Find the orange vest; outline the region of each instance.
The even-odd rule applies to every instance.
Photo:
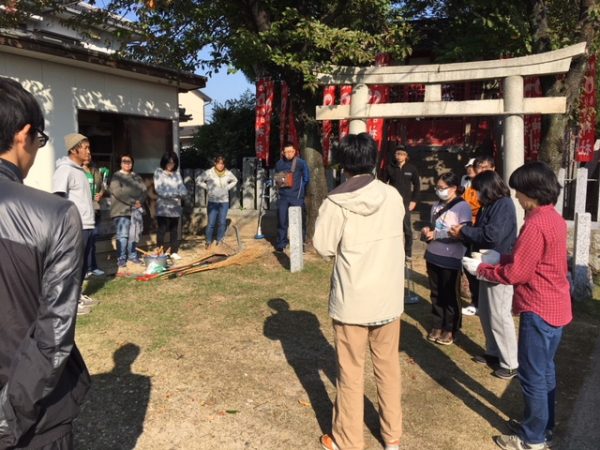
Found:
[[[463,195],[464,200],[470,205],[472,212],[472,221],[475,225],[477,215],[481,207],[478,197],[477,191],[472,188],[473,187],[468,187],[465,191]]]

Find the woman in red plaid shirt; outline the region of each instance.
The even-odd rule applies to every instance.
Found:
[[[465,268],[481,279],[514,286],[513,313],[520,315],[518,354],[518,372],[525,403],[524,417],[521,423],[511,419],[507,425],[513,434],[494,437],[496,444],[503,449],[545,449],[551,438],[554,425],[554,413],[556,374],[554,358],[562,336],[563,327],[572,321],[572,310],[569,283],[567,277],[567,225],[554,208],[561,188],[552,169],[544,162],[532,162],[521,166],[510,176],[509,185],[516,190],[516,198],[525,211],[525,221],[511,255],[503,255],[499,265],[484,264],[470,258],[464,258]]]

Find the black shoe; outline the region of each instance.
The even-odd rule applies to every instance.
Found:
[[[509,380],[513,378],[517,375],[517,369],[512,369],[500,368],[498,369],[497,369],[493,372],[494,376],[495,376],[502,379]]]
[[[473,361],[478,364],[484,364],[490,366],[490,367],[499,366],[499,358],[495,356],[486,354],[480,354],[482,355],[477,355],[472,358]]]
[[[275,251],[278,253],[283,253],[284,251],[285,250],[281,247],[276,247]]]

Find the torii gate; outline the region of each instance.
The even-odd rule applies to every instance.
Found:
[[[402,118],[470,116],[505,116],[503,133],[504,151],[503,165],[505,182],[513,171],[524,163],[524,114],[561,114],[566,112],[566,97],[549,97],[525,98],[523,77],[564,73],[568,71],[573,57],[584,54],[587,43],[583,42],[562,49],[523,57],[465,63],[371,67],[336,67],[331,74],[319,73],[317,77],[321,85],[353,84],[353,88],[350,105],[316,106],[316,120],[350,120],[350,133],[366,132],[366,118]],[[442,84],[487,79],[503,79],[503,99],[494,99],[457,101],[442,101]],[[384,85],[425,84],[424,102],[368,104],[369,94],[368,85]],[[519,224],[523,221],[521,208],[517,207]]]

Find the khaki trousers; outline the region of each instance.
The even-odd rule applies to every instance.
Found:
[[[370,350],[377,389],[381,434],[385,442],[391,442],[400,439],[402,432],[401,391],[401,377],[398,351],[400,334],[400,319],[384,325],[371,327],[345,324],[333,321],[334,337],[338,365],[337,392],[333,414],[333,438],[341,450],[362,450],[364,446],[363,422],[364,410],[364,369],[367,344]]]

